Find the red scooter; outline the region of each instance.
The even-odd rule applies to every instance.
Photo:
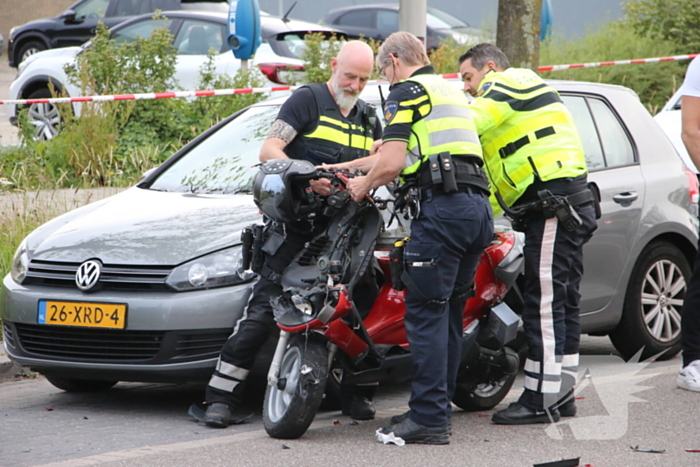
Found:
[[[391,201],[368,198],[356,203],[344,189],[348,174],[323,172],[318,170],[315,177],[328,177],[337,189],[325,202],[325,215],[331,218],[327,228],[306,245],[282,275],[283,295],[272,302],[280,335],[269,371],[262,418],[266,432],[273,438],[290,439],[301,437],[312,422],[324,398],[338,398],[340,380],[350,384],[362,384],[391,381],[408,381],[412,375],[412,363],[404,325],[405,290],[395,290],[391,264],[397,238],[384,229],[384,220],[381,212]],[[519,368],[518,317],[503,301],[522,269],[522,238],[514,231],[497,231],[491,244],[484,252],[475,275],[475,295],[467,301],[464,311],[462,359],[453,403],[467,411],[488,410],[501,402],[511,388]]]

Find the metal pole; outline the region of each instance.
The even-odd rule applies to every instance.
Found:
[[[399,9],[399,29],[413,34],[422,40],[425,46],[427,35],[426,19],[427,13],[427,0],[400,0]]]
[[[249,68],[248,61],[247,59],[242,59],[241,62],[241,69],[243,72],[247,72]]]

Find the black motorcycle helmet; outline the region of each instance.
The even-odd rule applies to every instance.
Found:
[[[272,220],[286,223],[296,221],[314,211],[317,206],[317,199],[311,189],[309,181],[316,177],[316,168],[309,162],[304,160],[286,159],[273,159],[262,164],[259,171],[255,176],[253,182],[253,190],[254,200],[259,209]]]

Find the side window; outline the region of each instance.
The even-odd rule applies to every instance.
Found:
[[[606,166],[601,144],[595,124],[585,98],[577,96],[570,96],[562,95],[563,102],[571,113],[576,126],[580,135],[585,153],[586,163],[589,170],[601,169]]]
[[[366,11],[359,10],[357,11],[352,11],[345,14],[338,18],[336,24],[340,25],[369,28],[375,28],[375,15]]]
[[[118,17],[134,16],[140,13],[140,0],[116,0],[116,6],[111,16]]]
[[[173,20],[169,19],[162,19],[156,20],[148,19],[128,26],[117,31],[112,34],[112,38],[118,44],[134,42],[138,37],[144,38],[148,38],[156,28],[161,28],[170,29]]]
[[[610,108],[604,101],[597,99],[587,99],[597,126],[606,160],[608,167],[627,165],[635,163],[634,150],[627,134],[617,117]]]
[[[90,18],[103,18],[105,15],[109,5],[109,0],[88,0],[74,7],[74,11],[76,12],[76,18],[83,18],[81,19]]]
[[[379,10],[377,13],[377,28],[379,31],[388,35],[399,30],[399,20],[397,11],[387,10]]]
[[[205,21],[193,20],[185,20],[182,25],[178,34],[175,40],[175,47],[178,51],[178,54],[191,55],[206,55],[209,49],[213,48],[216,53],[224,53],[227,49],[225,39],[227,36],[225,25],[218,24]]]

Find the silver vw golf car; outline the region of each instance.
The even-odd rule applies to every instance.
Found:
[[[55,386],[70,391],[107,389],[118,381],[168,382],[206,380],[213,370],[219,350],[246,306],[255,277],[241,269],[240,230],[260,218],[249,191],[259,149],[281,105],[283,97],[257,104],[219,123],[178,152],[133,187],[117,195],[62,215],[31,233],[17,249],[11,272],[3,280],[2,312],[5,350],[13,361],[44,374]],[[669,141],[634,93],[624,87],[578,82],[553,82],[573,115],[584,141],[591,177],[601,190],[603,215],[593,239],[585,246],[585,273],[581,287],[583,333],[609,335],[617,349],[628,358],[643,346],[645,358],[665,350],[668,357],[679,351],[680,311],[697,246],[698,179],[686,170]],[[363,98],[378,105],[377,85],[367,86]]]

